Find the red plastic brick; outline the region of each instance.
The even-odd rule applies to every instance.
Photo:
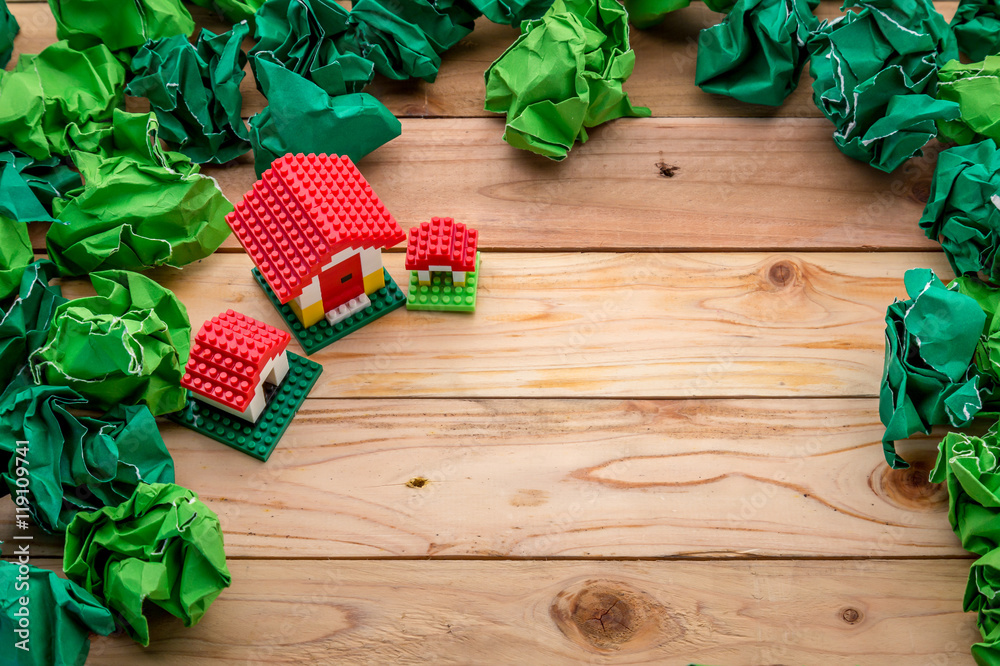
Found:
[[[348,247],[390,247],[404,240],[406,235],[350,159],[345,156],[288,154],[276,160],[225,219],[281,303],[286,303],[297,297],[334,254]]]
[[[476,229],[467,228],[465,224],[454,222],[453,218],[434,217],[431,221],[422,223],[409,231],[405,268],[409,270],[428,270],[433,266],[449,266],[453,271],[466,272],[475,272],[475,262],[478,245],[478,233]]]
[[[239,411],[245,411],[259,382],[261,371],[267,363],[285,350],[290,340],[288,333],[230,309],[224,313],[205,322],[195,338],[181,383],[185,388]]]

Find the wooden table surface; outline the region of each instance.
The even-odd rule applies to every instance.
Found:
[[[960,610],[970,560],[947,525],[947,490],[926,481],[937,438],[919,438],[900,447],[915,468],[891,472],[882,460],[877,402],[886,306],[903,291],[903,271],[921,265],[949,275],[945,258],[917,227],[937,149],[888,175],[842,156],[832,143],[832,127],[812,105],[809,77],[779,110],[705,94],[693,84],[698,31],[720,17],[700,5],[679,11],[664,26],[631,34],[638,64],[626,87],[635,103],[652,107],[653,118],[618,120],[597,130],[560,165],[502,143],[503,119],[483,112],[483,72],[518,32],[480,20],[475,31],[446,55],[436,84],[377,82],[372,91],[402,118],[403,135],[361,162],[362,171],[405,228],[439,214],[479,228],[484,247],[479,306],[474,316],[397,311],[313,356],[325,372],[272,457],[265,464],[164,421],[163,433],[176,462],[178,482],[196,491],[221,517],[233,582],[194,629],[153,611],[151,647],[142,649],[123,636],[95,639],[89,664],[397,663],[916,664],[969,664],[976,620]],[[228,307],[276,324],[280,321],[249,275],[250,262],[231,238],[216,255],[184,269],[151,272],[185,302],[194,326]],[[54,22],[46,3],[11,4],[22,29],[16,51],[34,53],[55,40]],[[233,202],[255,181],[249,157],[225,168],[206,168]],[[34,563],[59,568],[61,543],[36,533]],[[264,104],[248,76],[243,85],[247,117]],[[407,278],[398,249],[385,262],[398,282]],[[0,515],[0,539],[12,534],[10,502]],[[68,295],[86,294],[82,281],[66,281]],[[194,7],[200,25],[223,26]],[[823,2],[820,16],[836,16],[837,4]],[[948,18],[956,2],[938,4]]]

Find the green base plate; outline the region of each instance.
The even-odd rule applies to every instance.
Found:
[[[419,285],[417,271],[411,272],[406,306],[408,310],[462,312],[471,312],[475,311],[480,263],[480,257],[477,251],[476,262],[476,270],[466,275],[466,282],[464,286],[455,286],[450,272],[432,272],[430,285]]]
[[[371,305],[367,308],[334,325],[330,325],[325,319],[310,327],[304,327],[289,305],[280,303],[257,269],[253,267],[252,275],[284,320],[292,333],[307,354],[312,354],[405,304],[406,297],[393,280],[387,270],[383,269],[386,286],[370,295]]]
[[[257,422],[252,424],[189,395],[186,406],[180,411],[167,415],[170,420],[263,461],[268,459],[322,371],[321,365],[288,351],[289,370],[284,380],[271,397]]]

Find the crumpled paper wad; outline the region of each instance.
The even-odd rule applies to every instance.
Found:
[[[984,139],[990,139],[996,142],[1000,141],[1000,116],[997,112],[997,101],[1000,97],[1000,56],[990,56],[981,62],[969,64],[952,61],[943,66],[938,73],[937,95],[939,99],[955,102],[959,105],[960,117],[948,120],[943,119],[938,122],[940,135],[959,144],[966,144]]]
[[[949,498],[949,522],[965,549],[981,556],[1000,546],[1000,436],[995,425],[981,437],[955,432],[949,433],[940,444],[935,466],[929,477],[931,483],[947,483]]]
[[[958,7],[950,25],[956,37],[959,50],[974,61],[980,61],[988,56],[1000,53],[1000,2],[996,0],[959,0]]]
[[[0,386],[8,386],[13,378],[26,366],[31,353],[44,344],[47,337],[51,321],[57,307],[66,301],[58,286],[50,286],[48,282],[57,276],[57,270],[50,261],[40,260],[26,267],[17,292],[6,301],[0,303],[0,377]]]
[[[34,256],[26,223],[9,220],[0,215],[0,299],[6,298],[18,288],[27,266],[33,262]]]
[[[222,531],[216,514],[197,498],[194,492],[175,484],[140,484],[130,499],[116,507],[108,507],[92,513],[78,513],[67,529],[64,556],[64,569],[67,575],[111,609],[132,638],[146,647],[150,641],[148,623],[143,611],[143,602],[148,601],[181,619],[188,628],[199,622],[213,601],[232,581],[226,565]]]
[[[0,0],[0,68],[5,67],[11,58],[13,51],[13,42],[19,31],[19,26],[15,18],[8,8],[5,0]]]
[[[190,36],[194,30],[194,21],[180,0],[49,0],[49,4],[56,21],[56,34],[59,40],[68,40],[71,46],[78,49],[103,44],[113,51],[139,47],[148,41],[179,34]]]
[[[82,186],[80,175],[56,156],[38,161],[13,147],[0,152],[0,218],[23,222],[54,222],[51,212],[54,199]]]

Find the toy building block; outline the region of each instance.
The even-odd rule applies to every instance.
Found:
[[[409,231],[405,268],[411,272],[407,304],[408,310],[423,310],[471,312],[475,309],[480,257],[478,250],[478,232],[450,218],[435,217]]]
[[[290,334],[231,310],[206,322],[196,336],[181,384],[189,390],[189,398],[183,410],[169,415],[172,420],[261,460],[268,458],[321,372],[323,367],[287,351]]]
[[[452,283],[458,286],[464,286],[467,273],[475,272],[478,253],[478,232],[474,229],[469,229],[462,223],[457,223],[451,218],[433,217],[430,223],[424,222],[409,231],[405,268],[416,272],[420,285],[430,285],[432,272],[449,272]]]
[[[225,219],[256,266],[256,270],[280,309],[286,305],[304,330],[324,323],[334,327],[345,320],[359,320],[357,315],[371,310],[377,293],[387,287],[381,251],[404,240],[406,235],[349,158],[340,156],[289,154],[276,160]],[[360,317],[365,324],[377,317]]]

